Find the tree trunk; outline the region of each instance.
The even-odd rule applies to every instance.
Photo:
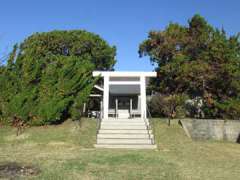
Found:
[[[168,126],[170,126],[171,122],[171,118],[168,118]]]

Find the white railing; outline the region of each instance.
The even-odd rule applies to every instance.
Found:
[[[154,143],[155,145],[156,140],[155,142],[155,132],[153,120],[150,112],[148,108],[148,106],[146,106],[147,112],[149,118],[148,119],[148,125],[147,123],[148,130],[149,136],[151,140],[153,145]],[[151,137],[151,133],[149,131],[152,130],[152,134],[153,136],[151,139],[150,135]]]

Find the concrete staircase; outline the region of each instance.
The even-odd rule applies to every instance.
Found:
[[[148,128],[149,123],[147,119],[145,120],[140,118],[128,119],[117,119],[113,118],[111,119],[104,119],[101,121],[100,128],[98,131],[97,138],[97,144],[95,144],[96,149],[97,148],[118,148],[123,149],[121,148],[132,149],[155,149],[156,145],[154,144],[154,140],[152,132],[153,131]]]

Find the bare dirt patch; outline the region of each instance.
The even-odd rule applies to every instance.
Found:
[[[26,165],[14,162],[2,162],[4,163],[0,163],[0,179],[3,178],[11,179],[15,179],[22,176],[35,176],[39,174],[40,173],[40,169],[36,167],[30,165]]]

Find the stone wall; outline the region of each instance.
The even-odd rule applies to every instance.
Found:
[[[180,121],[184,130],[188,136],[192,138],[193,139],[205,139],[224,140],[240,143],[240,121],[236,120],[226,120],[206,119],[181,119]]]

